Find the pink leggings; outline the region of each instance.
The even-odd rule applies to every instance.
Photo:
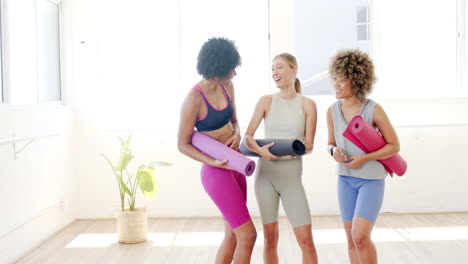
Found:
[[[203,164],[201,170],[201,178],[203,186],[220,211],[231,228],[234,229],[250,220],[250,216],[246,205],[247,191],[246,176],[232,170],[224,169]]]

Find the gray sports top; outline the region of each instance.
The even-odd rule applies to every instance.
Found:
[[[333,118],[334,134],[337,147],[343,149],[345,154],[348,158],[355,155],[365,154],[365,152],[363,151],[343,136],[343,132],[347,129],[348,124],[345,120],[341,110],[341,100],[339,100],[331,106]],[[379,161],[373,160],[364,163],[359,169],[349,169],[342,163],[337,163],[337,174],[343,176],[351,176],[366,179],[383,179],[388,175],[383,165]],[[377,104],[375,101],[369,99],[363,104],[360,115],[369,123],[373,125],[373,118],[374,110]]]
[[[283,99],[278,93],[272,94],[272,101],[270,110],[264,121],[265,127],[265,138],[274,139],[297,139],[303,141],[305,132],[305,116],[302,108],[303,96],[298,93],[294,98],[288,99]]]

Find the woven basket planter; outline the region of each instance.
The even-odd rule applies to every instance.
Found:
[[[140,243],[146,241],[147,237],[147,213],[146,208],[136,208],[135,211],[123,211],[119,210],[117,213],[117,227],[119,239],[119,242],[129,244]]]

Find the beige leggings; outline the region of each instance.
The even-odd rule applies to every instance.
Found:
[[[311,225],[311,216],[306,194],[302,182],[302,158],[295,159],[267,160],[260,158],[258,164],[255,180],[255,192],[263,224],[268,224],[278,221],[279,200],[281,200],[283,207],[290,221],[293,228],[304,225]]]

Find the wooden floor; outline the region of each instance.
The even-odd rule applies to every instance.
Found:
[[[117,243],[116,225],[114,220],[79,220],[69,226],[42,245],[20,259],[17,263],[123,263],[166,263],[170,264],[185,263],[214,263],[217,246],[223,238],[223,221],[219,219],[149,219],[148,241],[140,244],[126,245]],[[425,264],[447,264],[468,263],[468,213],[442,214],[380,215],[373,233],[373,238],[378,251],[379,263],[398,264],[410,263]],[[348,263],[345,238],[340,219],[336,216],[313,217],[313,234],[317,249],[320,263],[332,264],[336,263],[341,264]],[[279,249],[280,263],[301,263],[300,249],[295,241],[294,234],[286,218],[280,218],[280,238]],[[253,219],[259,234],[252,258],[252,263],[262,263],[262,247],[263,243],[260,219]]]

